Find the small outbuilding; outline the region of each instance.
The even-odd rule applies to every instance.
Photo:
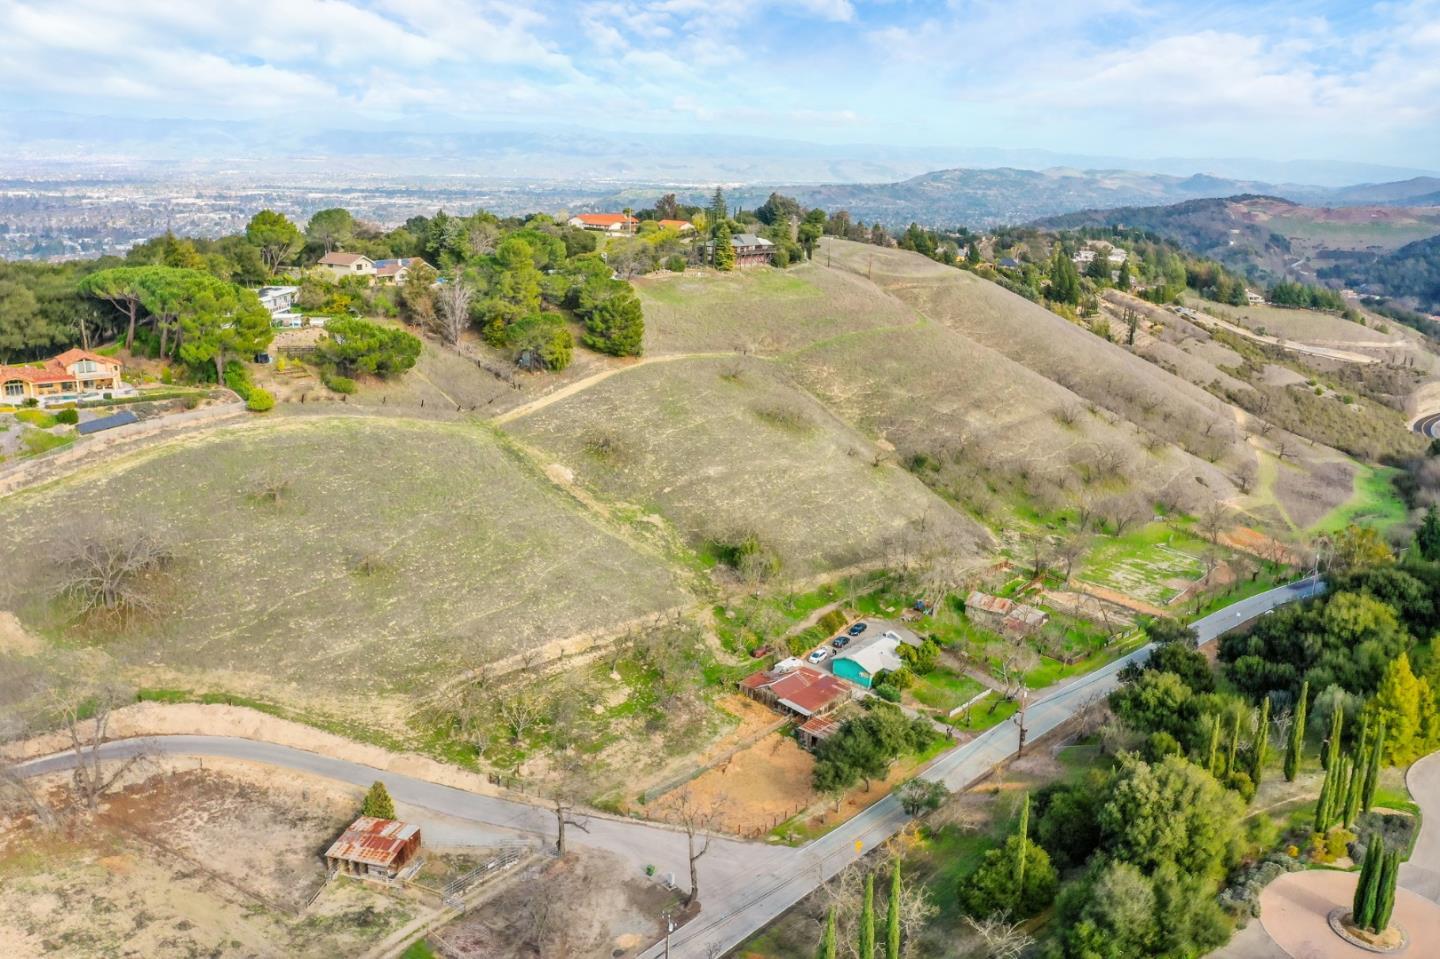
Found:
[[[325,853],[325,861],[332,874],[385,879],[395,879],[415,858],[422,844],[419,826],[399,821],[362,816],[353,822]]]
[[[740,689],[744,694],[773,708],[803,719],[826,714],[852,698],[848,687],[832,675],[802,664],[797,660],[787,658],[770,669],[756,672],[740,682]]]
[[[1029,605],[975,590],[970,593],[966,600],[966,616],[978,624],[995,631],[1021,635],[1026,635],[1044,627],[1048,621],[1048,614],[1043,611]]]

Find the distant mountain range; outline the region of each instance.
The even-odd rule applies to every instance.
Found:
[[[780,138],[568,127],[539,128],[494,124],[482,128],[454,117],[432,116],[356,129],[320,128],[281,118],[262,122],[179,118],[121,118],[11,109],[0,115],[0,141],[7,145],[0,163],[0,176],[75,175],[155,176],[244,177],[277,181],[321,175],[384,178],[405,184],[422,177],[469,177],[479,179],[689,185],[784,183],[833,184],[845,183],[896,184],[935,170],[978,169],[1116,171],[1114,175],[1151,174],[1188,183],[1196,173],[1228,183],[1303,183],[1332,188],[1367,181],[1383,182],[1440,172],[1354,162],[1215,158],[1097,156],[1035,149],[848,143],[825,144]],[[1064,209],[1187,198],[1183,187],[1176,193],[1139,190],[1129,194],[1087,191]],[[1229,185],[1222,192],[1245,192]]]

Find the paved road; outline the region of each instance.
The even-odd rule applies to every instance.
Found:
[[[676,959],[708,959],[738,945],[835,874],[896,833],[909,818],[891,795],[825,836],[799,849],[717,838],[700,862],[703,911],[672,938],[671,953]],[[286,746],[252,740],[213,736],[167,736],[109,742],[101,748],[105,758],[123,758],[140,752],[246,760],[320,776],[361,787],[383,779],[396,802],[417,812],[411,817],[427,828],[427,811],[435,815],[434,826],[452,840],[487,841],[499,832],[538,835],[553,842],[555,817],[543,806],[481,795]],[[607,817],[590,817],[588,832],[569,830],[571,843],[612,851],[637,872],[653,863],[661,874],[673,873],[683,887],[687,879],[685,835],[658,824]],[[1116,674],[1125,664],[1148,655],[1148,646],[1096,672],[1079,678],[1030,704],[1026,721],[1032,740],[1047,733],[1114,688]],[[995,764],[1015,753],[1017,727],[1005,722],[939,758],[922,775],[955,791],[984,776]],[[1311,578],[1236,603],[1193,624],[1203,643],[1282,604],[1314,595],[1324,588]],[[64,770],[73,763],[70,753],[36,759],[20,767],[25,776]],[[663,954],[658,946],[644,955],[649,959]]]
[[[1420,418],[1413,424],[1412,429],[1416,432],[1428,438],[1440,438],[1440,413],[1431,413]]]
[[[1407,888],[1433,901],[1440,902],[1440,750],[1416,761],[1407,772],[1406,780],[1409,791],[1421,810],[1421,832],[1409,859],[1401,868],[1399,882]]]

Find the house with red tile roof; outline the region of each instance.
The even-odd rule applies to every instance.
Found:
[[[42,363],[0,366],[0,404],[19,405],[31,399],[42,405],[75,401],[91,393],[95,398],[131,390],[122,380],[123,365],[119,360],[81,349],[70,349]]]
[[[590,230],[613,233],[622,233],[633,232],[639,221],[635,218],[622,213],[582,213],[571,217],[568,221],[569,226]]]
[[[669,229],[673,229],[682,234],[694,232],[695,228],[693,224],[686,220],[670,219],[661,219],[657,221],[661,228]]]

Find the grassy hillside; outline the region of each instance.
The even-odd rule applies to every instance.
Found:
[[[907,473],[881,461],[873,444],[838,420],[811,397],[787,384],[771,363],[734,358],[688,360],[639,366],[507,425],[522,442],[573,471],[578,481],[642,512],[657,514],[679,531],[692,546],[714,557],[750,537],[780,559],[784,574],[807,576],[848,566],[896,559],[899,550],[920,551],[940,547],[963,557],[978,558],[988,537],[977,525],[945,504]]]
[[[26,624],[65,643],[94,643],[126,662],[159,662],[185,677],[225,675],[228,686],[269,691],[276,699],[333,699],[336,692],[376,695],[421,688],[477,662],[502,658],[552,640],[610,626],[687,600],[665,564],[604,529],[477,425],[325,417],[292,421],[172,443],[47,487],[0,500],[0,534],[16,555],[45,556],[63,552],[64,538],[148,527],[171,545],[176,558],[155,614],[120,632],[67,630],[66,608],[51,601],[53,568],[41,562],[22,566],[8,583],[9,601]],[[284,488],[276,501],[258,494],[278,481]]]

